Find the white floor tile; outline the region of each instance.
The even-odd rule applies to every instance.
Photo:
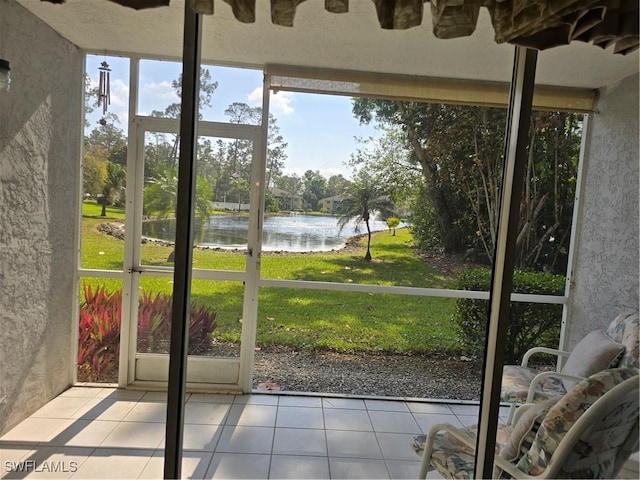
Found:
[[[301,456],[273,455],[269,475],[269,479],[325,479],[329,478],[329,465],[327,457]]]
[[[230,409],[225,423],[228,425],[240,425],[251,426],[274,427],[276,420],[276,415],[277,407],[275,406],[248,404],[233,404]]]
[[[355,457],[371,459],[382,458],[382,454],[379,447],[375,434],[372,432],[356,432],[348,431],[326,430],[328,453],[330,457]]]
[[[350,409],[355,410],[366,409],[365,401],[361,399],[349,398],[322,398],[322,404],[325,409],[332,408],[339,408]]]
[[[390,478],[384,460],[334,458],[329,458],[331,478],[350,479],[386,479]]]
[[[74,473],[78,471],[93,452],[93,448],[61,447],[50,447],[40,446],[38,450],[23,460],[26,463],[31,462],[29,470],[29,474],[24,477],[20,474],[20,478],[36,478],[40,479],[59,478],[68,478]],[[12,475],[7,476],[12,478]]]
[[[428,433],[432,426],[439,423],[446,423],[451,424],[457,427],[463,426],[455,415],[426,414],[414,414],[414,418],[415,418],[423,434],[424,433]]]
[[[473,415],[478,416],[479,412],[479,406],[470,404],[469,405],[465,404],[451,404],[450,407],[454,414],[459,415]]]
[[[154,453],[154,450],[134,449],[108,449],[96,449],[90,457],[86,460],[70,478],[88,479],[97,478],[103,479],[106,478],[137,478],[142,472]]]
[[[323,412],[321,408],[305,407],[285,407],[279,406],[277,414],[276,427],[308,428],[323,429],[324,425]]]
[[[77,419],[49,442],[49,444],[61,446],[94,447],[98,447],[113,430],[118,424],[118,422],[91,420],[83,420]]]
[[[407,402],[407,406],[412,413],[433,414],[454,414],[447,404],[428,403],[414,402]]]
[[[109,421],[121,421],[131,410],[137,403],[136,401],[124,400],[114,400],[108,397],[100,401],[79,417],[82,419],[95,419]]]
[[[281,396],[278,405],[281,406],[287,406],[310,407],[322,407],[322,397],[290,396]]]
[[[140,400],[142,402],[162,402],[167,403],[167,392],[154,391],[150,391],[146,392]],[[188,392],[185,397],[185,400],[188,401],[190,395]]]
[[[242,395],[189,394],[185,408],[182,478],[416,478],[420,461],[409,445],[414,435],[427,432],[435,423],[464,424],[477,423],[478,406],[473,404],[443,404],[414,401],[406,402],[390,400],[259,394]],[[74,387],[57,397],[0,439],[0,457],[4,463],[31,459],[57,472],[30,472],[29,478],[159,478],[163,476],[166,409],[166,392],[149,392],[102,388]],[[430,472],[427,478],[441,478],[437,472]],[[509,407],[502,407],[499,413],[506,417]],[[19,472],[9,473],[11,477],[26,475]]]
[[[378,432],[405,433],[422,433],[414,417],[411,413],[388,411],[369,411],[369,415],[375,431]]]
[[[365,410],[355,410],[331,408],[332,409],[324,409],[324,417],[326,429],[333,430],[371,431],[373,431],[373,427],[370,420],[368,412]]]
[[[206,425],[184,424],[183,445],[183,450],[195,450],[213,452],[218,443],[223,427],[220,425]],[[161,442],[161,447],[164,447],[164,442]]]
[[[139,401],[126,415],[121,421],[129,422],[166,423],[167,413],[166,403],[150,401]]]
[[[231,408],[231,404],[207,403],[187,403],[185,406],[185,415],[184,419],[185,423],[200,424],[223,424]]]
[[[214,453],[210,466],[204,478],[211,479],[264,479],[268,478],[270,460],[270,455],[244,454],[222,453]]]
[[[37,446],[31,447],[27,447],[23,445],[19,446],[6,443],[0,443],[0,478],[5,478],[5,476],[15,476],[15,471],[23,471],[25,467],[20,462],[21,460],[30,458],[36,451]]]
[[[186,451],[183,454],[181,469],[181,477],[185,479],[191,478],[198,479],[205,478],[213,453],[206,452]],[[164,450],[157,450],[147,464],[138,478],[145,479],[159,479],[163,478],[164,472]]]
[[[97,397],[110,399],[111,400],[122,400],[137,401],[141,399],[147,392],[139,390],[131,390],[115,388],[105,388],[98,393]]]
[[[420,459],[410,447],[410,443],[414,436],[414,434],[400,433],[377,433],[376,435],[384,458],[388,460],[398,460],[419,461]]]
[[[293,428],[276,428],[272,452],[275,454],[292,455],[304,455],[327,456],[327,445],[324,430],[320,430]]]
[[[238,426],[225,426],[222,431],[216,450],[216,452],[233,453],[247,453],[270,454],[272,449],[274,433],[274,428],[262,427]]]
[[[404,402],[388,400],[377,400],[366,399],[365,404],[368,410],[394,411],[405,412],[409,412],[408,408]]]
[[[236,395],[234,402],[236,404],[259,405],[266,405],[277,406],[279,402],[279,396],[275,395],[261,394],[248,394],[246,395]]]
[[[203,394],[193,393],[186,402],[191,403],[212,403],[229,404],[234,403],[235,395],[214,394]]]
[[[32,418],[75,418],[73,415],[92,399],[85,397],[59,396],[46,404],[32,415]]]
[[[165,436],[165,425],[160,423],[124,422],[120,422],[105,439],[102,443],[100,447],[129,447],[147,449],[157,449]]]
[[[35,444],[42,442],[50,442],[58,433],[66,428],[73,423],[73,420],[67,419],[37,418],[33,417],[29,417],[5,434],[0,440],[5,441],[14,441],[27,442]]]
[[[479,420],[478,416],[476,415],[457,415],[457,417],[460,423],[464,426],[468,426],[476,424],[478,424]]]
[[[68,389],[60,394],[60,396],[67,397],[67,396],[74,397],[94,398],[104,390],[102,387],[98,388],[90,387],[79,387],[75,386]]]
[[[387,466],[391,479],[414,479],[418,478],[419,471],[420,467],[420,461],[406,461],[392,460],[387,462]]]

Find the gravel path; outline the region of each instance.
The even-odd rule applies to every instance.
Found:
[[[402,397],[468,400],[478,400],[480,394],[481,364],[461,358],[389,355],[355,355],[326,352],[300,352],[282,349],[275,351],[257,351],[255,359],[254,388],[302,392],[350,394]]]

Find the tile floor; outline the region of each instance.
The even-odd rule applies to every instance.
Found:
[[[237,396],[231,395],[189,394],[185,408],[184,448],[182,474],[186,478],[393,478],[416,478],[420,459],[410,450],[409,441],[415,434],[426,433],[434,423],[446,422],[458,425],[476,423],[478,405],[432,403],[371,398],[339,398],[314,396],[259,394]],[[163,466],[166,402],[166,394],[157,392],[126,391],[107,388],[73,387],[54,399],[0,438],[1,478],[162,478]],[[441,478],[432,472],[428,478]]]

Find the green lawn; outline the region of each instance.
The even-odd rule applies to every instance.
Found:
[[[257,340],[258,346],[280,345],[314,349],[328,349],[345,352],[394,352],[406,354],[457,351],[455,326],[450,322],[455,299],[301,289],[264,288],[260,291]],[[407,229],[400,229],[395,236],[386,231],[374,234],[372,240],[372,262],[363,261],[364,250],[306,254],[286,254],[264,253],[262,259],[261,278],[442,288],[448,287],[450,279],[439,274],[415,255],[411,246],[411,235]],[[101,223],[123,219],[123,210],[115,208],[107,208],[108,219],[100,217],[101,207],[85,201],[82,234],[82,264],[83,268],[122,269],[125,242],[99,232],[96,227]],[[218,327],[214,333],[215,338],[239,343],[242,317],[243,287],[239,282],[193,280],[192,297],[194,301],[212,306],[217,312]],[[195,249],[194,254],[194,268],[243,271],[246,259],[242,253]],[[147,264],[170,266],[166,261],[172,247],[149,243],[142,245],[142,257]],[[171,293],[173,278],[143,275],[140,288],[155,293]],[[106,279],[84,279],[94,284],[105,284],[112,288],[119,288],[119,281]]]

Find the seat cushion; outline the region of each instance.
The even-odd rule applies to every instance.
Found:
[[[529,450],[518,460],[517,467],[526,474],[536,476],[544,473],[562,440],[566,434],[591,405],[617,385],[628,379],[639,375],[635,369],[627,368],[618,368],[601,371],[582,381],[552,407],[543,420]],[[612,478],[614,462],[609,456],[615,454],[620,443],[625,440],[619,436],[621,428],[624,437],[635,424],[634,438],[637,442],[638,434],[637,426],[638,416],[638,390],[630,392],[632,399],[611,399],[609,404],[613,407],[606,417],[586,431],[567,458],[559,474],[559,478]],[[564,474],[571,470],[571,475]],[[632,448],[638,447],[636,442]]]
[[[625,347],[616,341],[601,330],[597,330],[592,332],[582,339],[573,349],[570,355],[562,369],[562,373],[579,377],[586,378],[606,369],[615,367],[619,361],[620,356],[624,353]],[[565,390],[570,391],[578,382],[569,379],[562,379]]]
[[[639,352],[640,350],[640,318],[638,312],[627,312],[617,316],[607,329],[606,333],[616,341],[625,346],[625,351],[621,357],[616,367],[628,367],[638,369],[640,368]]]
[[[437,433],[434,439],[433,450],[430,468],[438,470],[439,473],[446,478],[465,479],[470,479],[474,478],[474,449],[468,446],[447,432],[442,431]],[[499,452],[507,441],[512,431],[512,427],[502,424],[498,424],[496,443],[496,451]],[[426,440],[426,435],[420,435],[413,438],[411,442],[411,447],[419,456],[423,456]],[[459,429],[467,434],[474,444],[477,433],[477,425]]]
[[[554,396],[544,401],[534,404],[526,404],[520,407],[514,419],[514,423],[512,431],[502,448],[500,450],[500,456],[505,459],[513,463],[517,463],[518,458],[527,451],[536,435],[540,424],[550,409],[563,397],[559,396]],[[519,413],[524,410],[524,413]]]
[[[528,390],[533,378],[541,372],[532,368],[513,365],[504,366],[503,372],[501,394],[501,400],[510,403],[525,403],[527,398]],[[554,377],[548,377],[540,383],[533,400],[535,402],[540,402],[552,397],[561,396],[565,394],[566,390],[561,380]]]

